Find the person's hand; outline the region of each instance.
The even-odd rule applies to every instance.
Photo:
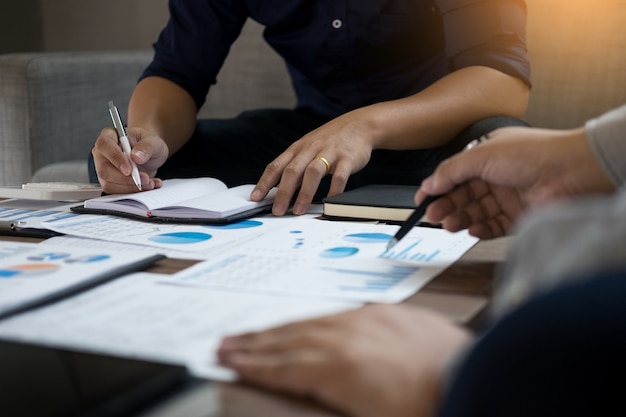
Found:
[[[119,145],[117,134],[113,128],[104,128],[96,141],[92,151],[98,179],[105,192],[110,194],[131,193],[138,191],[131,177],[131,164]],[[166,144],[161,138],[143,129],[135,128],[127,128],[127,134],[132,148],[131,157],[139,169],[142,187],[144,191],[162,187],[162,181],[154,176],[161,165],[166,161],[169,152]]]
[[[359,309],[330,316],[286,325],[265,331],[224,338],[218,352],[219,360],[236,371],[241,379],[264,387],[312,397],[333,408],[354,417],[407,416],[430,416],[436,406],[443,370],[451,359],[469,339],[468,333],[441,316],[427,310],[401,305],[370,305]]]
[[[362,169],[369,161],[373,147],[368,141],[367,122],[361,119],[360,112],[356,111],[344,115],[329,122],[304,136],[293,144],[267,166],[251,195],[251,200],[258,201],[265,197],[272,188],[279,184],[272,211],[275,216],[285,214],[296,191],[300,187],[299,191],[292,210],[294,214],[304,214],[311,203],[322,178],[328,174],[333,174],[328,196],[342,193],[350,175]]]
[[[588,145],[584,129],[563,131],[515,127],[508,127],[491,132],[489,140],[470,150],[462,152],[441,163],[432,175],[423,181],[415,197],[418,204],[428,195],[443,195],[429,206],[425,216],[432,222],[441,222],[444,228],[450,231],[468,229],[470,234],[485,239],[500,237],[508,233],[521,214],[530,208],[573,196],[595,193],[612,193],[615,188],[598,163]]]

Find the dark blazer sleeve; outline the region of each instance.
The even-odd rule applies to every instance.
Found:
[[[538,416],[563,417],[615,415],[617,410],[623,410],[623,381],[626,374],[626,269],[598,273],[582,282],[558,289],[533,299],[499,321],[481,337],[460,365],[446,393],[438,417],[497,417]]]

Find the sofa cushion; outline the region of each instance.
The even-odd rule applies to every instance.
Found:
[[[2,110],[0,128],[0,143],[11,148],[2,152],[2,184],[18,184],[29,180],[32,172],[48,164],[73,160],[86,161],[94,142],[102,128],[111,124],[107,102],[113,99],[122,110],[126,108],[130,95],[139,75],[151,57],[151,51],[124,51],[120,52],[81,52],[10,54],[0,57],[0,87],[3,93],[0,104]]]

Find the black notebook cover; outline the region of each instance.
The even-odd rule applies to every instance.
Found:
[[[377,185],[364,186],[324,199],[324,215],[330,218],[365,219],[403,222],[415,209],[414,195],[420,186],[414,185]]]

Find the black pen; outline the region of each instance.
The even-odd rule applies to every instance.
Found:
[[[26,223],[19,221],[0,221],[0,235],[17,236],[24,237],[47,238],[57,236],[61,234],[51,230],[45,229],[36,228],[28,227]]]
[[[439,195],[433,196],[428,195],[422,202],[404,222],[394,236],[389,242],[387,246],[386,251],[388,251],[394,247],[401,239],[405,237],[412,228],[422,219],[429,204],[435,200],[440,197]]]

